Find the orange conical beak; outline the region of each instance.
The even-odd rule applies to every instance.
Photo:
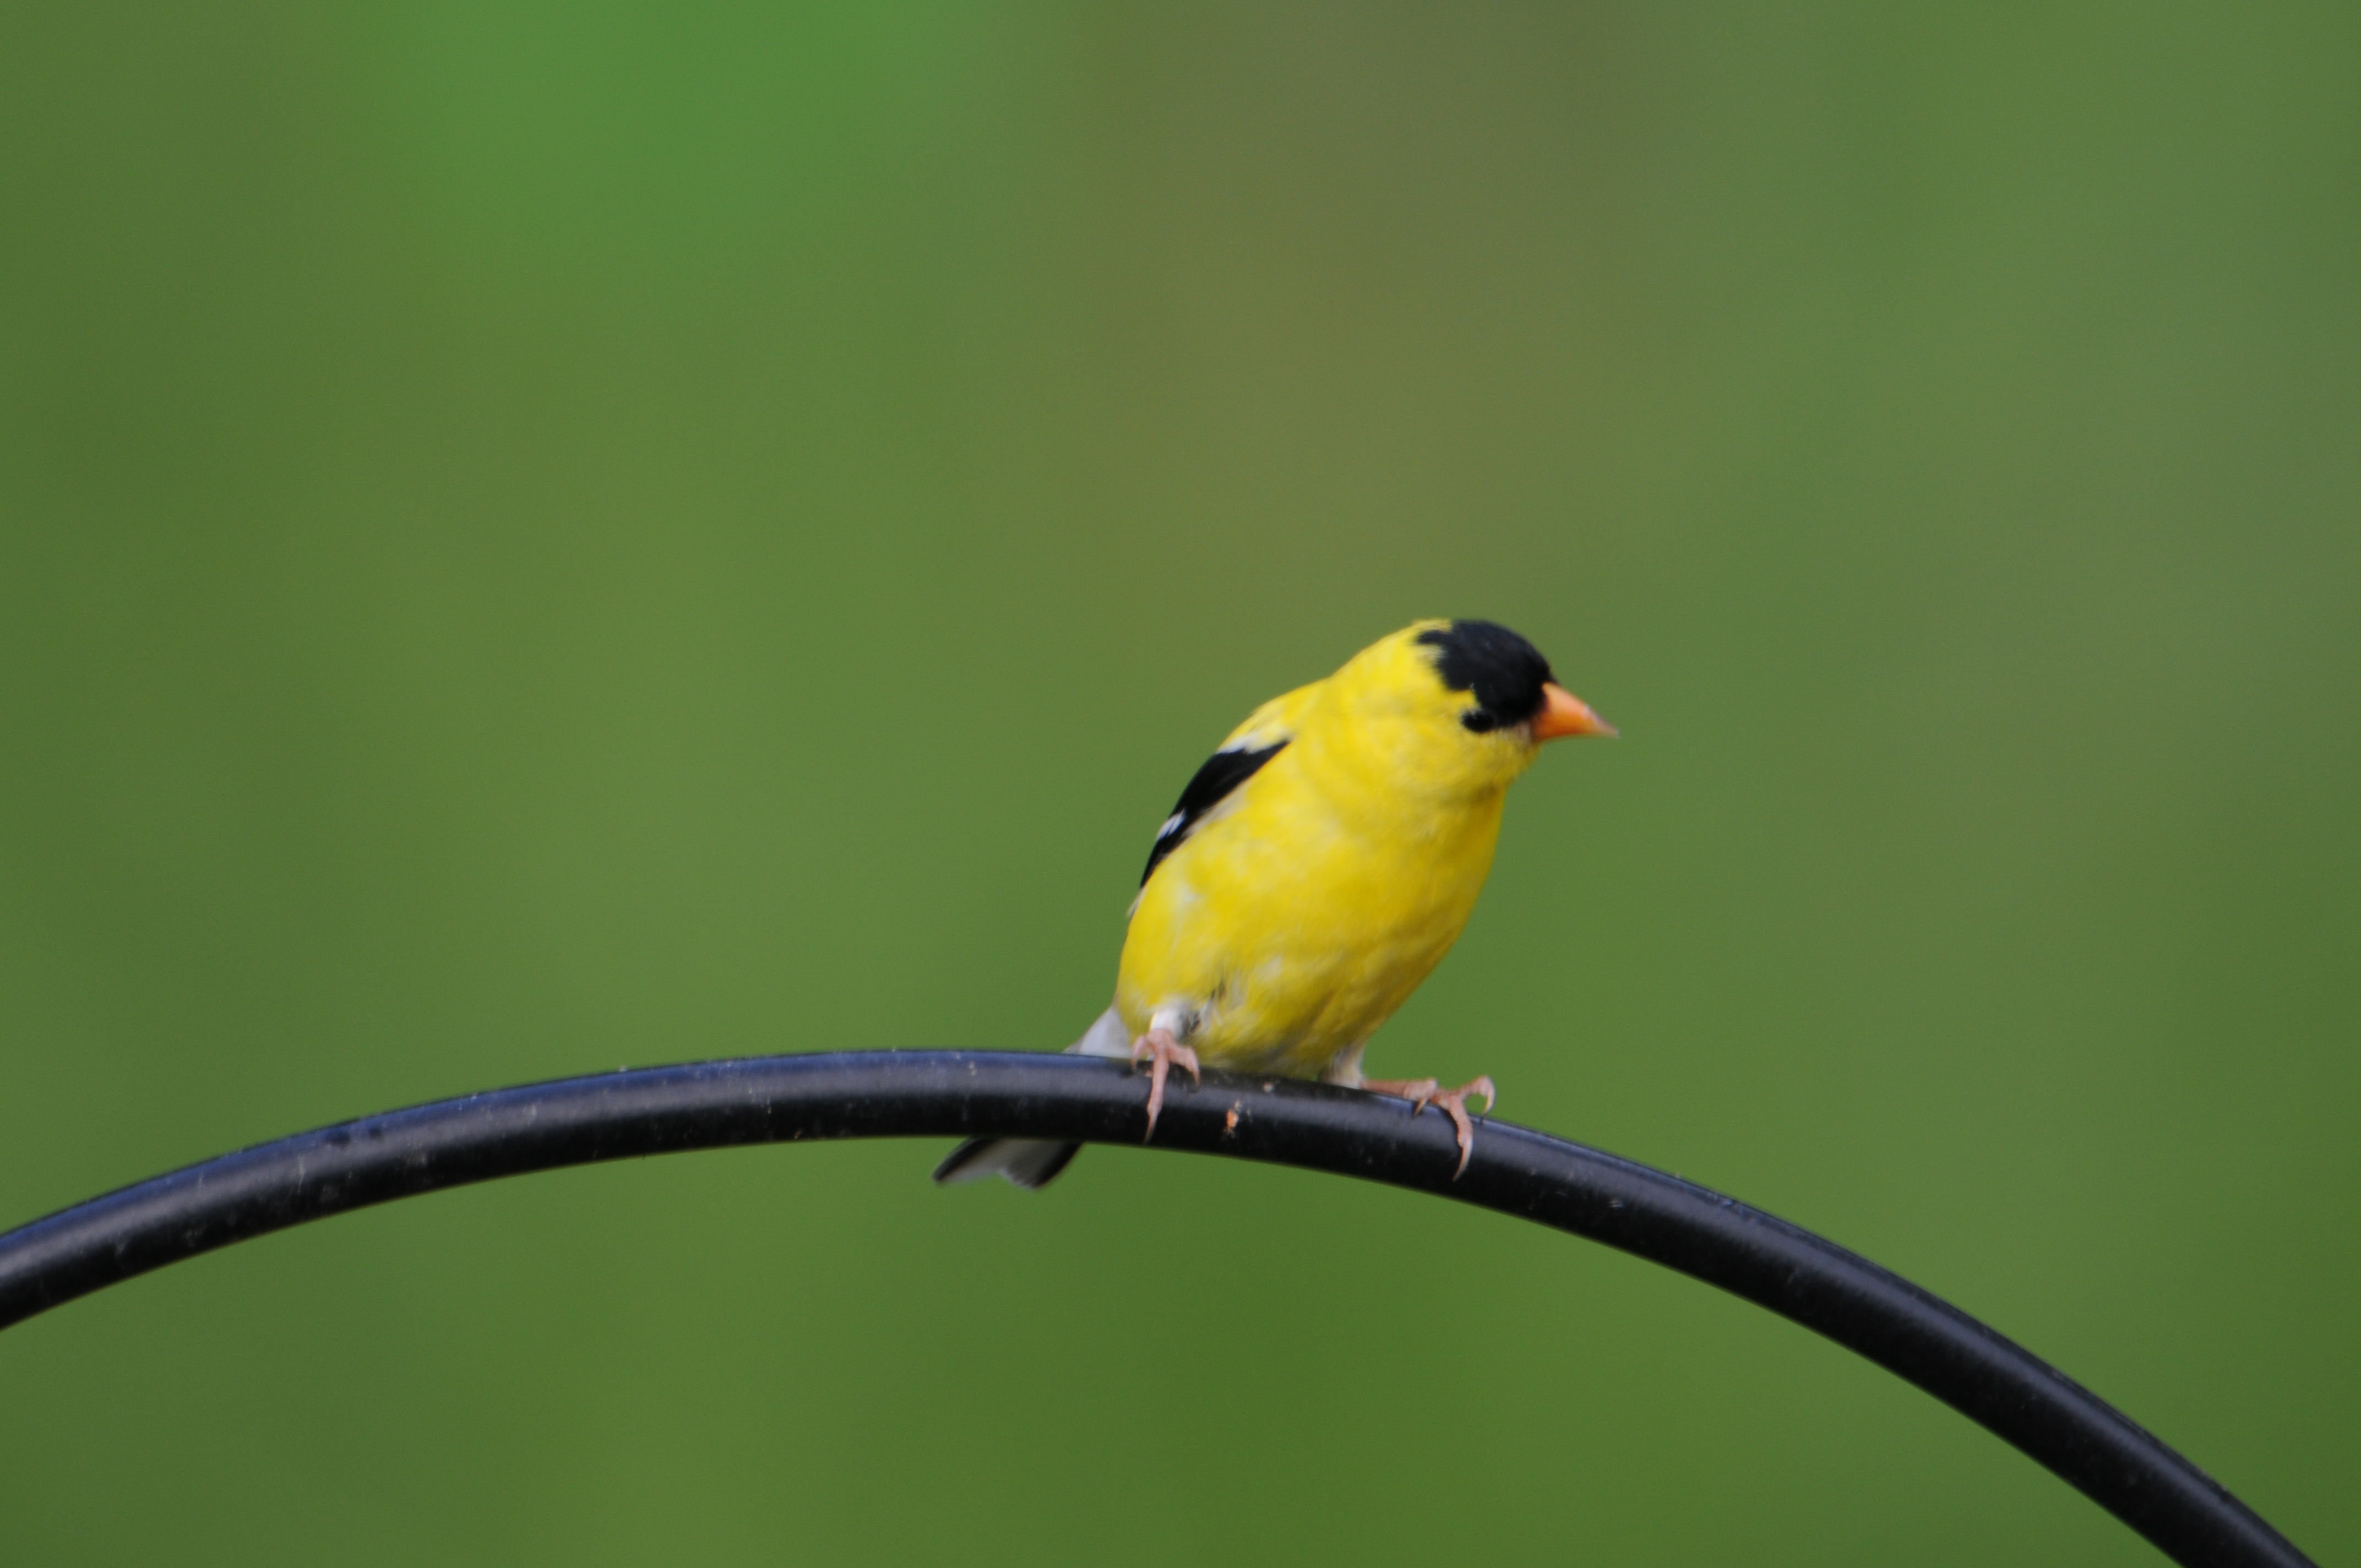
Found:
[[[1553,682],[1543,684],[1544,706],[1532,721],[1532,732],[1536,741],[1579,736],[1616,737],[1618,731],[1579,699]]]

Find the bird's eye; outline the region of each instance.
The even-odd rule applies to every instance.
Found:
[[[1499,727],[1499,721],[1496,716],[1480,707],[1466,710],[1461,717],[1461,721],[1466,729],[1474,733],[1480,734],[1488,733]]]

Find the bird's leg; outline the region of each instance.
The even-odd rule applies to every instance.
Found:
[[[1180,1044],[1170,1028],[1155,1026],[1134,1042],[1131,1059],[1135,1065],[1144,1060],[1151,1063],[1150,1088],[1147,1107],[1148,1127],[1142,1142],[1151,1139],[1159,1117],[1170,1069],[1176,1063],[1189,1071],[1193,1080],[1202,1081],[1198,1058],[1192,1049]]]
[[[1469,1096],[1480,1093],[1486,1101],[1485,1114],[1488,1115],[1497,1100],[1495,1086],[1488,1076],[1482,1076],[1455,1090],[1443,1091],[1434,1078],[1413,1080],[1363,1080],[1358,1086],[1371,1091],[1392,1095],[1411,1101],[1413,1117],[1430,1103],[1447,1113],[1455,1126],[1461,1158],[1453,1179],[1463,1175],[1472,1153],[1473,1127],[1464,1103]]]

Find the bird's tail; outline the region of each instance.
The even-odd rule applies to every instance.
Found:
[[[1059,1175],[1081,1149],[1080,1144],[1038,1140],[1005,1138],[971,1138],[960,1144],[938,1167],[932,1175],[938,1183],[961,1183],[996,1174],[1026,1190],[1040,1188]],[[1129,1059],[1132,1048],[1128,1030],[1112,1005],[1066,1053]]]
[[[1036,1190],[1054,1179],[1081,1150],[1082,1145],[1038,1140],[972,1138],[961,1143],[938,1166],[933,1174],[937,1183],[955,1184],[998,1174],[1018,1188]]]

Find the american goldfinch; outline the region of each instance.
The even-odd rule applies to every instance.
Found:
[[[1474,1136],[1465,1101],[1495,1095],[1488,1077],[1446,1091],[1435,1081],[1367,1079],[1361,1063],[1369,1037],[1444,958],[1468,919],[1493,858],[1506,791],[1550,739],[1616,733],[1585,704],[1554,683],[1548,662],[1521,635],[1487,620],[1420,620],[1363,650],[1332,675],[1264,703],[1230,734],[1189,783],[1156,836],[1131,912],[1112,1005],[1069,1050],[1149,1065],[1147,1135],[1152,1137],[1170,1071],[1176,1064],[1196,1077],[1202,1066],[1316,1080],[1398,1096],[1451,1116],[1465,1169]],[[1023,1188],[1038,1188],[1061,1172],[1080,1146],[1020,1139],[969,1139],[934,1174],[947,1183],[996,1173]]]

